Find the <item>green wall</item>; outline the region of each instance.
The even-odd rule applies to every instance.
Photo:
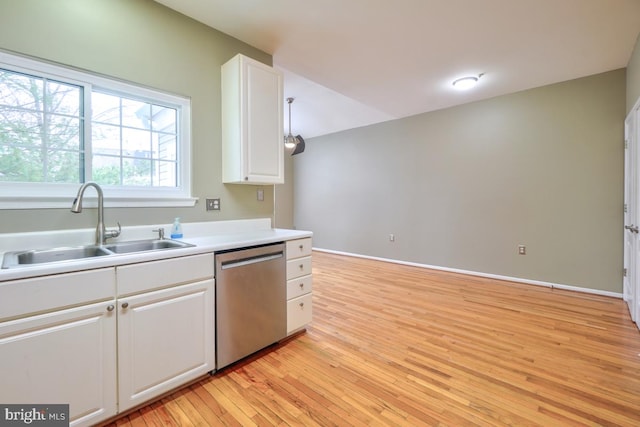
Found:
[[[120,221],[123,226],[171,222],[173,217],[181,216],[185,222],[265,217],[273,217],[273,186],[265,186],[265,202],[256,201],[256,186],[223,185],[221,181],[221,135],[220,66],[237,53],[242,53],[271,65],[271,57],[265,53],[150,0],[0,0],[0,49],[36,57],[190,97],[192,102],[192,194],[202,200],[192,208],[143,208],[109,209],[106,201],[106,222],[109,227]],[[36,209],[32,210],[1,210],[0,232],[95,227],[95,215],[74,215],[67,209]],[[205,197],[220,197],[222,210],[218,212],[205,212]],[[70,204],[76,194],[69,194]]]
[[[622,292],[623,123],[625,115],[625,69],[606,73],[348,131],[310,139],[304,154],[294,159],[294,197],[295,227],[314,231],[314,247],[458,269],[616,292]],[[527,255],[517,255],[517,246],[526,245]],[[395,234],[395,242],[389,242],[389,234]]]

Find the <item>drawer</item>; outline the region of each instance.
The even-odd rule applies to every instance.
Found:
[[[312,249],[312,238],[305,238],[301,239],[291,240],[286,242],[286,249],[287,259],[292,259],[311,255]]]
[[[309,276],[304,276],[294,279],[287,281],[287,300],[298,297],[302,295],[306,294],[312,291],[312,275],[307,275]]]
[[[116,267],[117,285],[117,296],[128,295],[185,283],[208,279],[214,277],[214,257],[213,253],[153,261]]]
[[[311,259],[310,255],[309,257],[293,259],[287,261],[287,281],[298,277],[305,276],[311,274],[312,270],[312,264]]]
[[[301,328],[312,321],[312,294],[310,293],[293,299],[287,302],[287,335]]]
[[[99,269],[9,281],[0,283],[0,319],[5,319],[23,316],[37,312],[54,310],[70,306],[89,303],[104,300],[113,299],[116,286],[114,267]]]

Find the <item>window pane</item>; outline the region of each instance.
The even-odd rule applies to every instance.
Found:
[[[177,116],[177,112],[175,109],[153,105],[152,108],[152,129],[155,131],[159,131],[175,135],[177,133],[176,122]]]
[[[2,146],[0,149],[0,181],[23,182],[42,182],[42,165],[40,159],[40,150],[31,150],[21,147]]]
[[[173,135],[160,134],[154,133],[153,138],[153,157],[158,159],[165,160],[176,160],[176,149],[177,145],[175,136]]]
[[[6,70],[0,68],[0,150],[2,157],[0,164],[0,179],[4,181],[25,182],[79,182],[83,165],[83,138],[81,109],[82,87]]]
[[[123,184],[133,186],[152,186],[151,177],[151,160],[145,159],[135,159],[125,158],[123,161]]]
[[[139,130],[126,128],[123,128],[122,132],[123,136],[123,145],[122,143],[123,156],[150,158],[151,156],[151,132],[143,130]]]
[[[117,174],[121,181],[119,185],[130,186],[160,186],[177,187],[177,153],[178,149],[177,126],[177,109],[130,98],[98,92],[94,92],[95,96],[93,111],[92,138],[94,158],[93,170],[97,182],[113,183]],[[106,160],[102,155],[121,156],[117,163],[114,159]],[[115,168],[122,168],[116,174]]]
[[[92,180],[102,185],[121,185],[121,173],[120,158],[107,156],[94,155],[92,161]]]
[[[0,69],[0,105],[17,107],[34,110],[42,110],[43,90],[44,84],[43,79],[6,70]]]
[[[13,147],[19,149],[40,149],[42,142],[40,133],[18,132],[14,133],[10,131],[8,132],[0,132],[0,146],[7,148]]]
[[[119,125],[120,123],[120,97],[93,91],[91,96],[92,118],[93,122],[107,123]]]
[[[146,103],[126,98],[122,98],[122,125],[143,129],[150,129],[150,105]]]
[[[47,80],[47,96],[46,100],[47,110],[52,113],[79,116],[81,101],[81,91],[79,87]]]
[[[27,111],[9,108],[5,109],[0,107],[0,125],[2,130],[12,133],[14,140],[21,139],[21,135],[27,133],[40,135],[42,125],[44,121],[44,116],[42,112],[34,111]]]
[[[121,154],[120,135],[120,127],[118,126],[102,124],[94,124],[92,126],[92,148],[94,154],[106,154],[118,156]]]
[[[154,185],[158,186],[169,187],[174,187],[178,185],[177,180],[177,166],[175,162],[156,161],[154,164]]]
[[[46,182],[76,183],[80,182],[80,170],[83,166],[79,159],[78,153],[76,152],[48,151],[47,172],[46,170],[47,177]]]
[[[74,150],[78,151],[82,150],[81,141],[81,134],[80,119],[63,116],[51,116],[50,118],[48,130],[49,138],[49,147],[70,150]]]

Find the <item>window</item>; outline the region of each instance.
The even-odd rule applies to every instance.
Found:
[[[119,81],[0,52],[0,208],[31,207],[66,207],[82,182],[95,181],[101,185],[111,206],[182,206],[195,204],[190,194],[190,103],[188,99]]]

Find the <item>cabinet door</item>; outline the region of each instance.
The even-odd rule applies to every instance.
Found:
[[[120,411],[123,411],[148,400],[200,376],[214,369],[214,279],[118,299],[118,347]]]
[[[283,98],[283,80],[282,73],[264,64],[243,55],[239,54],[222,65],[222,175],[224,183],[267,184],[280,184],[284,182]]]
[[[254,61],[245,61],[244,63],[246,106],[246,120],[244,124],[246,131],[246,176],[250,182],[263,183],[283,183],[283,161],[284,151],[282,105],[282,77],[272,69]]]
[[[0,375],[2,379],[0,389],[0,402],[22,404],[70,404],[70,426],[81,426],[92,425],[117,413],[116,381],[116,317],[113,300],[0,323]]]

